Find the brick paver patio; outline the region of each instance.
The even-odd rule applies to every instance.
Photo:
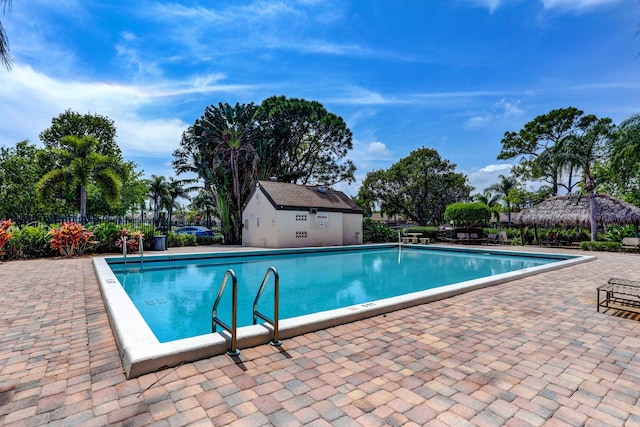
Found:
[[[243,350],[237,359],[222,355],[129,380],[125,378],[90,259],[53,259],[0,263],[0,425],[68,425],[94,426],[115,425],[345,426],[414,425],[455,426],[625,426],[640,425],[640,316],[596,312],[596,287],[613,276],[640,280],[640,255],[599,253],[596,261],[524,279],[283,341],[281,349],[266,345]]]

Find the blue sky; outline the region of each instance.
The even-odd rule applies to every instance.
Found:
[[[368,171],[388,167],[421,146],[433,148],[456,165],[479,191],[496,181],[498,174],[509,174],[510,163],[496,160],[505,131],[519,131],[526,122],[553,109],[573,106],[600,117],[610,117],[617,123],[640,111],[640,3],[636,0],[378,0],[344,1],[299,0],[194,2],[58,0],[13,0],[11,9],[1,17],[15,62],[12,71],[0,70],[0,146],[10,146],[25,139],[38,144],[38,134],[66,109],[101,114],[114,120],[118,131],[117,141],[127,160],[135,161],[146,174],[173,176],[171,152],[178,147],[182,132],[198,118],[208,104],[260,102],[273,94],[319,101],[330,111],[343,117],[354,134],[354,148],[348,156],[358,166],[356,184],[336,186],[353,196]]]

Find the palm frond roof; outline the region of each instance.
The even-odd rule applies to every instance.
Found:
[[[521,212],[513,222],[517,224],[528,225],[534,224],[551,226],[556,225],[563,225],[588,227],[591,223],[590,195],[586,194],[581,195],[559,196],[549,198],[538,204]],[[635,224],[640,224],[640,208],[606,194],[595,194],[596,217],[599,224],[616,224],[620,225]]]

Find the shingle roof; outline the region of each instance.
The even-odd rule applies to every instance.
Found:
[[[318,190],[319,186],[307,186],[287,183],[268,181],[259,181],[259,187],[277,210],[307,210],[311,208],[315,208],[330,211],[352,213],[361,213],[364,211],[341,191],[325,188],[324,194]]]

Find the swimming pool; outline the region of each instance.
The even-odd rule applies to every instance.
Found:
[[[423,250],[413,247],[403,248],[388,247],[345,251],[280,253],[236,257],[193,259],[150,263],[111,264],[111,268],[138,310],[161,343],[211,333],[211,307],[226,271],[232,268],[238,279],[238,327],[253,325],[252,306],[259,287],[268,268],[272,266],[280,273],[280,318],[285,319],[375,301],[451,284],[556,262],[559,259],[540,256],[517,256],[492,253],[469,253],[438,250]],[[231,313],[230,291],[226,291],[219,307],[219,316],[230,325]],[[268,286],[260,301],[260,310],[265,313],[273,313],[273,294]]]
[[[271,250],[210,254],[192,254],[145,257],[143,265],[132,262],[138,258],[130,256],[125,269],[122,257],[93,260],[128,377],[136,376],[159,368],[222,353],[228,348],[228,333],[211,334],[211,307],[226,269],[232,268],[238,277],[239,289],[238,326],[238,348],[248,347],[269,341],[270,329],[263,325],[252,326],[252,303],[267,268],[273,264],[280,273],[280,319],[280,335],[282,339],[304,333],[445,297],[588,259],[584,257],[474,249],[454,250],[450,247],[422,246],[403,247],[400,251],[397,245],[363,245],[354,247]],[[261,309],[266,315],[272,313],[272,292],[268,289],[261,300]],[[230,319],[230,303],[223,300],[220,306],[222,320]],[[177,285],[181,282],[191,286]]]

